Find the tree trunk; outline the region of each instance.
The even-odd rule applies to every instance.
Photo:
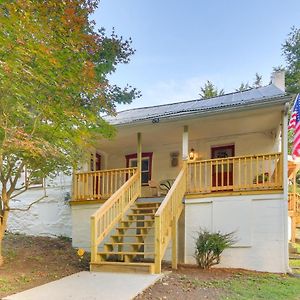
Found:
[[[4,262],[4,260],[2,254],[2,243],[4,236],[7,225],[8,215],[9,212],[6,210],[5,209],[2,221],[2,223],[0,223],[0,266],[2,266]]]

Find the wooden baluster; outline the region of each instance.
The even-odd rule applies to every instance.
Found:
[[[89,175],[85,174],[83,176],[84,180],[83,178],[84,185],[82,186],[84,187],[83,192],[84,199],[82,200],[87,200],[88,196],[88,187],[87,176]]]
[[[213,165],[212,160],[210,164],[210,168],[211,176],[210,174],[211,185],[210,183],[211,187],[210,185],[210,191],[212,191],[213,183]]]
[[[256,186],[258,186],[259,182],[259,171],[258,160],[258,156],[256,156]]]
[[[247,172],[248,174],[247,170],[248,172],[247,163],[247,159],[245,156],[244,161],[244,186],[246,190],[247,188]]]
[[[265,157],[263,154],[262,159],[262,185],[264,189],[265,186],[265,170],[266,172],[265,163]]]
[[[100,192],[101,186],[100,187],[101,182],[101,174],[99,171],[97,178],[97,199],[101,199],[101,190]]]
[[[238,187],[240,190],[241,186],[241,160],[242,159],[238,158],[238,181],[239,185]]]
[[[113,177],[114,172],[111,172],[110,175],[110,185],[109,196],[113,194],[113,181],[114,175]]]
[[[276,187],[280,186],[278,184],[278,172],[280,161],[278,159],[278,155],[275,156],[275,161],[274,165],[275,163],[274,176],[275,174],[274,179],[274,183],[275,187]]]
[[[193,163],[194,167],[194,181],[193,179],[194,192],[196,192],[196,193],[200,191],[200,176],[199,163],[197,162],[195,162]]]
[[[222,158],[221,163],[221,186],[223,190],[224,188],[224,162]]]
[[[253,156],[251,156],[250,159],[250,176],[249,183],[250,189],[253,185],[253,181],[252,183],[253,177]]]
[[[199,166],[199,184],[200,182],[199,188],[199,192],[202,192],[202,164],[200,161]]]
[[[218,162],[216,159],[215,164],[216,168],[215,166],[216,170],[215,171],[216,177],[215,175],[216,181],[216,190],[219,190],[219,173]]]
[[[269,187],[273,185],[271,181],[272,174],[271,167],[272,157],[273,156],[269,155],[268,168],[268,175],[269,173],[268,178],[268,185]]]
[[[230,161],[231,160],[227,159],[227,165],[226,163],[227,173],[227,190],[229,188],[230,184],[230,179],[229,175],[230,171]]]

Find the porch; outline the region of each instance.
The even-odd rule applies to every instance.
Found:
[[[272,153],[268,154],[251,155],[195,161],[191,160],[187,160],[187,178],[186,197],[198,196],[203,197],[216,196],[216,194],[225,196],[229,194],[245,194],[255,192],[277,192],[283,189],[282,166],[282,153]],[[93,171],[85,172],[78,172],[74,174],[73,198],[72,202],[93,201],[104,201],[110,197],[129,179],[137,172],[137,168],[120,168],[118,169]],[[150,193],[152,188],[148,187]]]

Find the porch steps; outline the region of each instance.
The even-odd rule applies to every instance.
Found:
[[[138,273],[149,273],[153,274],[154,272],[154,264],[152,263],[142,263],[140,262],[136,263],[132,262],[128,263],[124,262],[112,262],[104,261],[100,263],[91,263],[90,267],[92,271],[109,272],[117,272]]]
[[[145,201],[139,201],[139,198],[130,208],[127,215],[123,217],[112,232],[108,239],[101,244],[98,250],[97,257],[97,262],[91,263],[90,266],[91,271],[108,271],[154,273],[154,216],[161,203],[160,201],[153,201],[149,202]]]

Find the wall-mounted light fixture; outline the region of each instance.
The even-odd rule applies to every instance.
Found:
[[[192,147],[189,154],[189,159],[192,160],[194,160],[195,156],[195,151]]]

